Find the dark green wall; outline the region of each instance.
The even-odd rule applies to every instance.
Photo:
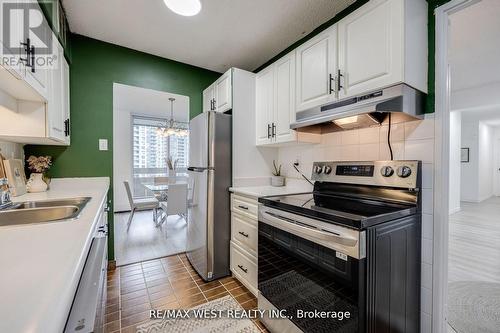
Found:
[[[202,112],[202,91],[220,76],[220,74],[203,69],[136,51],[78,35],[71,35],[72,51],[72,63],[70,68],[71,126],[71,147],[36,146],[30,145],[25,147],[25,156],[46,154],[54,157],[54,164],[48,175],[52,177],[86,177],[103,176],[112,177],[113,163],[112,155],[113,139],[113,82],[190,96],[190,117]],[[110,212],[109,216],[111,233],[109,250],[110,258],[114,258],[113,243],[113,216]],[[108,139],[110,151],[98,151],[98,142],[100,138]],[[112,199],[112,189],[109,197]]]

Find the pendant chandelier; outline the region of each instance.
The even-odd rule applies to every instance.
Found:
[[[188,123],[180,122],[174,120],[173,113],[173,105],[176,98],[168,98],[171,104],[170,119],[164,124],[160,124],[157,130],[158,133],[163,136],[169,136],[174,135],[180,137],[185,137],[189,135],[188,127]]]

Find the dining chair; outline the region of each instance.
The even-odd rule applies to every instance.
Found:
[[[179,215],[185,217],[187,212],[188,196],[188,187],[186,183],[179,184],[170,184],[168,188],[168,201],[164,201],[160,202],[160,207],[164,214],[161,219],[158,225],[160,225],[167,220],[168,216],[175,215]]]
[[[155,225],[157,222],[157,210],[159,207],[159,201],[155,198],[140,198],[142,199],[133,198],[129,183],[128,181],[124,181],[124,183],[128,198],[131,209],[131,212],[127,224],[127,231],[128,231],[134,215],[136,211],[141,210],[148,210],[153,209],[153,218]]]

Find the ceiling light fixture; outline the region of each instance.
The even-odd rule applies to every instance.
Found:
[[[173,112],[173,105],[176,98],[168,98],[171,104],[170,119],[166,121],[165,125],[159,124],[157,131],[158,134],[166,137],[174,135],[180,137],[185,137],[189,135],[188,124],[189,123],[179,122],[174,119]]]
[[[165,5],[176,14],[184,16],[193,16],[199,13],[201,9],[201,4],[200,0],[164,0]]]

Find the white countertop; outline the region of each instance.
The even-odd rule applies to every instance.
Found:
[[[265,186],[239,187],[231,187],[229,190],[234,193],[255,198],[270,196],[274,196],[295,194],[304,193],[308,193],[312,191],[312,186],[308,185],[306,186],[289,185],[281,187]]]
[[[85,196],[92,198],[87,204],[77,220],[62,221],[49,223],[0,227],[0,332],[20,333],[29,332],[62,332],[69,312],[92,239],[92,233],[98,221],[98,212],[106,197],[109,186],[109,178],[79,178],[53,179],[49,191],[42,193],[33,193],[13,198],[13,201],[31,201],[68,198]]]

